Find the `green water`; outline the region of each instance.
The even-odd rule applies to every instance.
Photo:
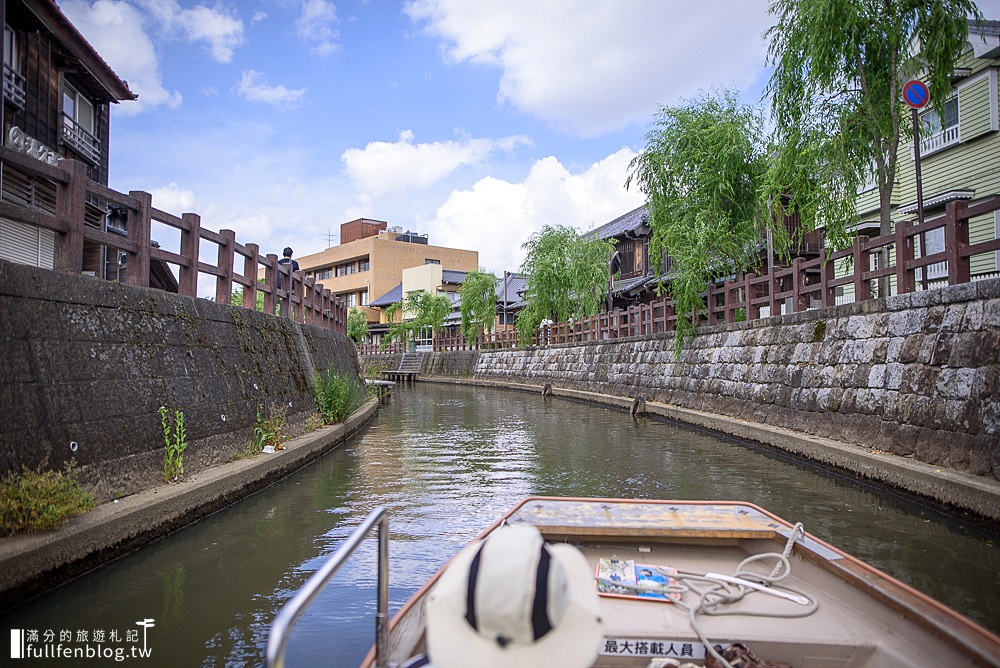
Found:
[[[420,384],[399,388],[364,432],[309,467],[234,506],[1,616],[6,628],[71,633],[118,630],[122,637],[142,619],[156,620],[146,635],[150,656],[121,662],[147,666],[260,666],[269,623],[284,602],[373,508],[382,504],[390,509],[390,596],[393,612],[459,548],[526,495],[555,495],[679,499],[738,499],[758,504],[919,589],[993,629],[1000,630],[1000,551],[998,537],[894,496],[760,450],[652,420],[633,420],[625,413],[513,391]],[[376,566],[375,539],[366,542],[293,631],[287,656],[289,666],[355,666],[373,643]],[[24,665],[119,665],[114,659],[60,659],[29,661]]]

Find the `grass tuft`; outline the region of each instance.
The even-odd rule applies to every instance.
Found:
[[[0,482],[0,536],[10,536],[15,534],[47,530],[58,528],[72,517],[88,511],[95,506],[93,495],[83,490],[76,478],[74,464],[70,461],[63,470],[42,470],[44,464],[36,470],[23,469],[20,473],[14,472],[7,475]]]
[[[366,387],[350,374],[343,373],[330,369],[323,373],[316,373],[313,379],[313,394],[317,409],[322,417],[325,424],[334,424],[341,423],[367,400],[370,395]]]

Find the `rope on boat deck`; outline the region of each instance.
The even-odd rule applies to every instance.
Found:
[[[790,586],[777,584],[791,574],[790,554],[797,539],[805,535],[803,523],[796,523],[781,553],[772,552],[753,555],[740,562],[732,577],[714,573],[702,574],[686,571],[656,568],[658,572],[669,578],[669,583],[663,590],[674,604],[687,611],[691,627],[710,654],[725,668],[734,668],[715,648],[697,623],[698,614],[711,616],[736,615],[782,618],[799,618],[811,615],[818,609],[818,602],[806,593]],[[770,611],[743,611],[723,608],[741,601],[750,593],[761,592],[795,600],[804,609],[780,612]],[[777,562],[767,576],[747,570],[752,563],[773,559]],[[689,592],[698,596],[698,604],[693,606],[683,603],[683,596]],[[630,587],[619,582],[599,580],[607,584],[622,588],[643,591],[638,587]],[[706,583],[711,586],[701,589],[694,583]]]
[[[691,572],[679,571],[675,573],[660,571],[678,583],[667,587],[668,594],[678,594],[674,599],[675,604],[688,611],[690,625],[710,654],[725,668],[734,668],[714,647],[697,623],[697,616],[701,614],[710,616],[733,615],[784,618],[799,618],[814,614],[819,603],[805,592],[777,583],[787,578],[791,572],[789,556],[797,539],[805,534],[802,523],[796,523],[781,553],[773,552],[750,556],[740,563],[732,577],[782,592],[802,597],[808,602],[804,610],[779,612],[769,611],[749,611],[727,610],[722,607],[735,604],[750,594],[759,591],[752,587]],[[774,558],[777,562],[768,575],[762,575],[746,569],[750,564]],[[688,606],[680,599],[689,591],[697,595],[699,599],[697,606]],[[695,586],[696,582],[710,583],[709,587],[703,590]]]

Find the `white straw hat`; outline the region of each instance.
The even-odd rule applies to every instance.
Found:
[[[527,526],[498,528],[483,542],[471,545],[456,556],[430,593],[426,607],[428,655],[435,668],[496,668],[510,666],[520,668],[589,667],[597,655],[602,636],[600,606],[590,566],[581,551],[567,544],[546,545],[537,528]]]

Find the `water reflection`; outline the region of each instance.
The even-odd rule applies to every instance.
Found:
[[[388,506],[391,519],[391,604],[394,611],[451,555],[520,499],[530,494],[643,498],[738,499],[754,502],[789,520],[804,522],[808,530],[996,629],[1000,627],[1000,591],[995,575],[1000,566],[996,537],[884,493],[748,447],[651,420],[632,421],[625,413],[515,392],[421,384],[398,391],[363,434],[301,472],[216,515],[3,616],[8,629],[132,629],[136,619],[156,618],[150,637],[154,665],[240,666],[261,664],[268,624],[283,603],[376,505]],[[376,543],[368,540],[295,629],[288,652],[289,665],[356,665],[373,641]]]

